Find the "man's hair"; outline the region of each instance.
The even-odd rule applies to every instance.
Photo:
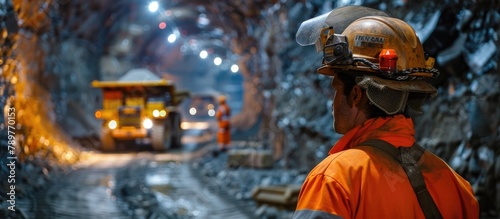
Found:
[[[346,96],[350,94],[353,88],[356,84],[355,77],[355,75],[352,76],[349,74],[338,72],[336,76],[337,77],[343,82],[344,87],[343,92]],[[395,115],[389,115],[379,108],[373,104],[369,102],[364,107],[369,118],[386,117],[391,117]],[[365,93],[367,93],[365,89],[361,88]],[[404,116],[408,117],[408,114]]]

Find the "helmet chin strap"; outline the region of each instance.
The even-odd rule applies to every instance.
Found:
[[[355,127],[355,122],[356,124],[357,117],[359,113],[359,108],[356,107],[357,111],[354,119],[351,125],[351,129]]]

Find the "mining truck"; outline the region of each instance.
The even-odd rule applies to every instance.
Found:
[[[165,151],[171,148],[181,147],[182,130],[180,126],[181,122],[181,115],[176,109],[183,99],[189,96],[189,92],[185,91],[177,91],[173,81],[162,79],[148,71],[135,70],[130,72],[117,81],[92,81],[92,87],[102,89],[102,109],[98,109],[95,113],[96,118],[102,120],[101,135],[101,149],[104,151],[112,151],[116,150],[118,145],[143,145],[150,144],[155,151]],[[150,74],[146,78],[144,74],[149,72]]]

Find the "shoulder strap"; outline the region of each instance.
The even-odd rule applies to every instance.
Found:
[[[399,162],[405,171],[416,195],[418,199],[421,208],[424,214],[427,219],[441,219],[442,217],[440,212],[426,187],[426,186],[420,167],[418,166],[418,162],[423,154],[425,149],[420,146],[415,142],[413,146],[409,147],[399,147],[399,150],[391,144],[385,141],[377,139],[370,139],[360,144],[360,145],[372,146],[381,150],[385,152]]]

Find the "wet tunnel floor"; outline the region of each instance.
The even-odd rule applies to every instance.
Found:
[[[173,156],[165,154],[143,153],[134,154],[99,154],[85,167],[58,178],[37,196],[37,200],[24,207],[29,209],[23,211],[27,218],[166,218],[234,218],[238,219],[255,218],[249,210],[253,206],[244,206],[249,204],[233,200],[224,193],[223,189],[214,184],[199,181],[195,170],[186,162],[181,162]],[[175,161],[170,161],[171,157]]]

